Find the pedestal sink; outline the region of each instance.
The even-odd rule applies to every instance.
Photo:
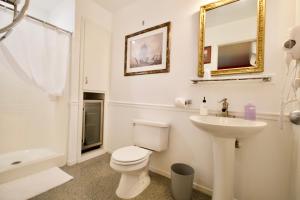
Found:
[[[267,123],[258,121],[251,121],[235,118],[229,118],[209,116],[191,116],[190,119],[194,125],[200,129],[204,130],[212,136],[213,144],[214,167],[214,171],[213,200],[234,200],[234,173],[235,151],[235,143],[236,139],[241,139],[249,137],[254,135],[260,132],[266,127]]]

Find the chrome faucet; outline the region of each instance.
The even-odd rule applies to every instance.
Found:
[[[225,98],[220,101],[218,102],[221,103],[222,103],[222,107],[221,114],[222,117],[229,117],[229,113],[228,108],[229,108],[229,104],[227,100],[227,98]]]
[[[222,105],[221,114],[217,114],[217,116],[225,117],[234,118],[237,116],[231,115],[229,113],[229,108],[228,110],[229,106],[228,100],[229,99],[225,98],[223,99],[218,103],[222,103]]]

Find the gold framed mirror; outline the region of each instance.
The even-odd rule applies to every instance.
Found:
[[[198,74],[199,77],[204,77],[204,75],[208,74],[212,76],[227,75],[251,73],[258,73],[264,71],[264,57],[265,23],[265,0],[219,0],[219,1],[205,5],[200,8],[200,20],[199,43]]]

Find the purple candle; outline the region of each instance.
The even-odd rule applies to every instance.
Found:
[[[247,104],[245,107],[244,119],[245,118],[247,120],[256,120],[256,108],[255,106],[251,104]]]

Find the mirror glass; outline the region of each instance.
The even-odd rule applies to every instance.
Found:
[[[260,44],[260,48],[258,52],[257,40],[258,36],[263,34],[262,30],[258,31],[259,23],[258,17],[260,9],[257,9],[261,0],[225,0],[207,5],[201,8],[201,15],[206,15],[201,19],[204,21],[203,25],[204,30],[202,35],[205,36],[200,42],[202,41],[203,54],[199,58],[203,58],[203,60],[198,67],[203,67],[202,73],[214,75],[223,75],[256,72],[261,72],[263,69],[263,62],[257,62],[257,53],[262,51],[262,45]]]

